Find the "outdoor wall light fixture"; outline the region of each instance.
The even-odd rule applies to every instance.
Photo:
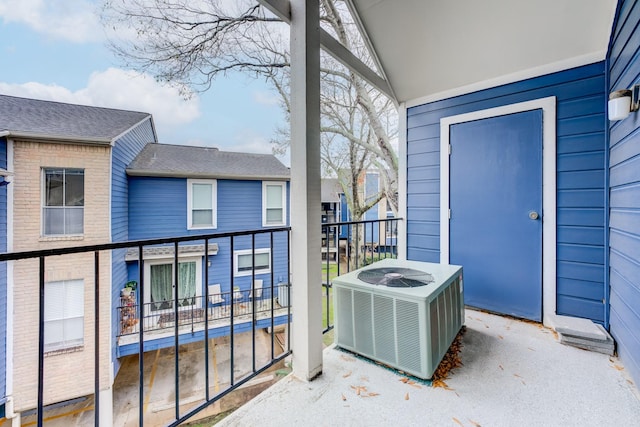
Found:
[[[611,93],[610,92],[608,104],[608,117],[610,121],[622,120],[628,117],[631,112],[639,111],[640,103],[639,97],[640,93],[640,85],[635,85],[630,89],[618,90]]]
[[[0,168],[0,177],[4,177],[3,181],[0,181],[0,187],[6,186],[7,185],[11,183],[11,178],[13,175],[13,173],[6,170]]]

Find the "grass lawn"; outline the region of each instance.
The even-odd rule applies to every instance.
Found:
[[[326,289],[327,288],[323,287],[322,309],[323,317],[322,323],[323,331],[327,326],[327,316],[329,320],[329,324],[333,325],[333,304],[332,289],[329,290],[329,309],[327,312],[327,298]],[[332,344],[334,339],[334,331],[332,330],[323,335],[323,342],[325,346]]]

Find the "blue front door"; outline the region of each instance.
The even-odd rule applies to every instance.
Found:
[[[470,306],[538,321],[542,319],[542,110],[535,110],[450,125],[450,207],[451,211],[449,243],[450,263],[463,266],[465,303]]]

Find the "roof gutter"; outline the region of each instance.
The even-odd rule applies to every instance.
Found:
[[[23,132],[7,131],[3,131],[0,136],[8,136],[14,139],[25,139],[42,142],[56,142],[74,144],[82,144],[111,145],[111,138],[88,138],[60,135],[53,135]]]
[[[285,181],[290,181],[290,176],[278,175],[266,175],[252,176],[228,174],[218,174],[191,172],[187,173],[178,171],[163,171],[135,169],[126,169],[126,175],[131,176],[158,177],[181,178],[212,179],[246,180],[262,180]]]

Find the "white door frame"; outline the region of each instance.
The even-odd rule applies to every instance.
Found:
[[[553,96],[544,98],[441,118],[440,123],[440,263],[449,263],[449,189],[450,157],[449,153],[450,141],[450,126],[460,123],[534,110],[541,109],[543,113],[543,158],[542,162],[543,174],[543,200],[542,219],[543,223],[542,250],[543,322],[546,326],[553,327],[556,323],[556,200],[556,98]]]

